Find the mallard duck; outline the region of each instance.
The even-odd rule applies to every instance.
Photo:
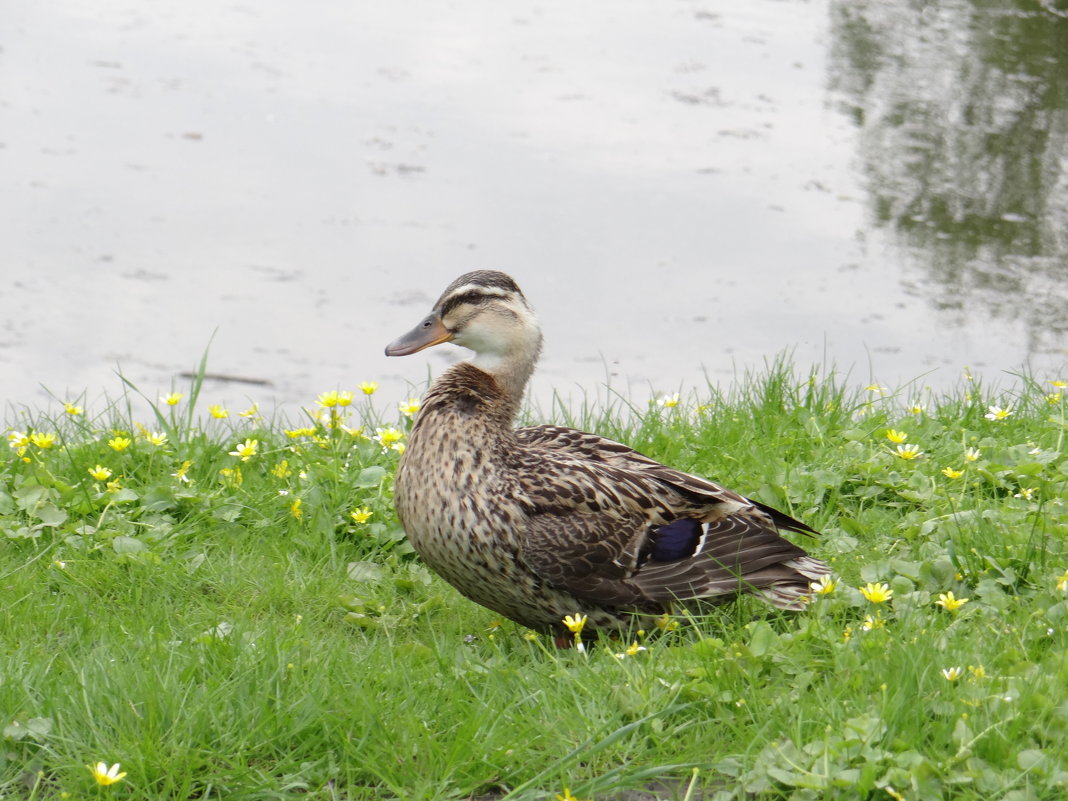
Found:
[[[532,629],[565,637],[564,616],[587,615],[585,633],[645,627],[678,604],[752,593],[783,609],[802,609],[811,583],[830,573],[828,566],[781,536],[783,531],[816,534],[804,523],[707,480],[667,467],[620,443],[590,433],[553,425],[514,428],[525,388],[538,360],[543,338],[537,318],[513,278],[499,271],[476,271],[462,275],[446,288],[425,320],[386,347],[386,356],[405,356],[450,341],[474,351],[474,358],[453,365],[434,381],[422,401],[395,476],[395,506],[409,540],[425,563],[471,600]]]

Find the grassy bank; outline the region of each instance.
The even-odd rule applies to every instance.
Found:
[[[392,513],[389,488],[412,409],[381,404],[371,385],[319,397],[303,420],[266,421],[255,410],[213,408],[195,380],[183,396],[155,400],[155,418],[134,421],[123,402],[98,411],[70,403],[14,415],[0,468],[0,706],[0,792],[5,798],[322,799],[610,798],[627,789],[654,788],[662,798],[1055,799],[1068,791],[1068,391],[1048,379],[1023,379],[1012,393],[993,392],[970,378],[940,396],[849,386],[833,377],[800,376],[780,365],[744,380],[728,393],[664,399],[646,409],[609,408],[553,417],[622,440],[677,467],[700,473],[783,509],[824,533],[808,546],[838,572],[804,613],[781,614],[747,598],[633,643],[562,652],[460,597],[414,560]],[[100,786],[86,765],[121,763],[122,781]]]

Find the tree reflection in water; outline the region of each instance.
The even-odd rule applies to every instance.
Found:
[[[1059,0],[1040,3],[1023,0],[947,0],[938,4],[901,0],[832,0],[831,11],[830,85],[846,102],[845,110],[860,128],[860,165],[866,179],[874,225],[893,230],[909,261],[920,270],[921,293],[949,315],[984,314],[1017,319],[1028,329],[1030,353],[1065,353],[1068,324],[1068,3]]]

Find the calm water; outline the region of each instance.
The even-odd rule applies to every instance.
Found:
[[[462,352],[448,347],[398,361],[382,356],[382,346],[417,321],[447,282],[469,268],[495,267],[514,274],[543,318],[547,344],[535,394],[593,392],[607,379],[638,396],[731,379],[732,373],[789,348],[798,364],[835,363],[860,382],[952,384],[965,365],[996,380],[1024,364],[1048,378],[1068,374],[1068,3],[756,0],[541,2],[523,5],[460,0],[444,3],[258,2],[56,0],[6,5],[0,13],[0,271],[0,404],[48,405],[44,385],[60,396],[117,394],[116,366],[150,393],[165,390],[196,362],[215,331],[208,370],[270,384],[211,382],[205,397],[236,406],[248,398],[293,408],[322,391],[374,378],[391,401]]]

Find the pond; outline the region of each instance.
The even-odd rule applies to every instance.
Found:
[[[0,40],[0,165],[4,174],[0,345],[0,403],[48,407],[48,394],[95,403],[120,391],[117,369],[151,395],[181,385],[211,341],[205,399],[236,405],[249,399],[293,409],[325,390],[376,379],[388,400],[403,398],[462,351],[447,346],[399,361],[385,358],[382,347],[417,321],[448,282],[470,268],[501,268],[516,278],[543,319],[547,343],[534,396],[595,394],[604,383],[639,397],[719,383],[788,351],[799,367],[834,365],[859,383],[952,385],[965,367],[1005,385],[1021,367],[1044,379],[1068,375],[1068,5],[1063,2],[827,0],[633,0],[416,3],[248,2],[102,0],[92,4],[59,0],[6,7]]]

